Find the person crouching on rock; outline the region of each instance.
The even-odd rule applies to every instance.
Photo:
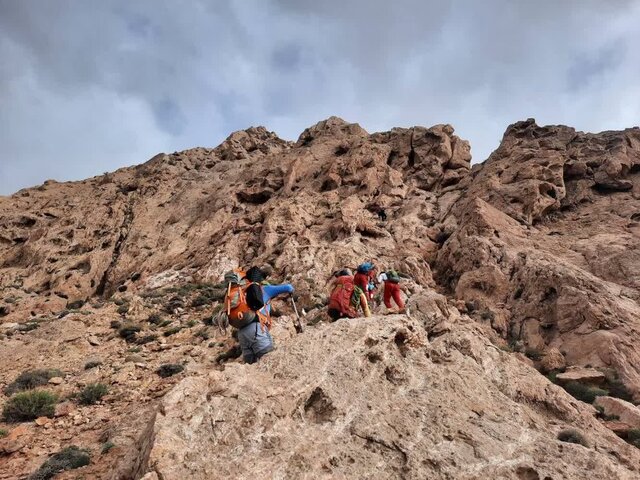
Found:
[[[279,295],[294,292],[294,288],[291,284],[269,285],[262,285],[266,277],[259,267],[251,267],[247,272],[243,282],[238,282],[237,286],[229,284],[225,304],[230,324],[238,329],[238,339],[245,362],[251,364],[255,362],[274,349],[273,340],[270,333],[271,323],[271,300]]]
[[[405,305],[401,296],[402,287],[400,285],[400,277],[396,271],[391,270],[383,273],[378,278],[379,282],[384,282],[384,290],[383,297],[384,303],[387,309],[387,313],[395,313],[392,308],[392,298],[399,309],[397,313],[405,313]]]
[[[331,295],[330,295],[328,307],[328,313],[333,321],[343,318],[355,318],[359,316],[359,309],[361,309],[365,317],[371,316],[365,292],[360,287],[355,284],[351,270],[345,269],[334,274],[335,278]]]

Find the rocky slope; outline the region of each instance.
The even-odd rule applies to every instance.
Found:
[[[19,478],[32,472],[56,450],[75,443],[91,452],[91,464],[59,478],[210,478],[222,472],[240,477],[299,478],[585,478],[637,478],[640,474],[640,450],[633,446],[640,399],[640,330],[638,233],[640,214],[640,129],[586,135],[564,126],[538,127],[532,119],[509,127],[500,146],[485,163],[470,168],[470,147],[446,125],[369,134],[360,127],[333,117],[305,130],[296,143],[286,142],[261,127],[236,132],[216,148],[157,155],[144,164],[80,182],[50,182],[0,199],[0,323],[0,384],[9,385],[24,370],[59,368],[62,376],[45,387],[62,397],[54,418],[0,426],[9,435],[0,441],[0,478]],[[276,351],[254,367],[238,363],[234,339],[207,323],[224,293],[218,282],[226,269],[248,264],[271,264],[274,279],[294,282],[309,325],[303,334],[295,335],[289,305],[277,300]],[[403,272],[410,295],[411,318],[392,316],[328,324],[323,313],[331,271],[366,259]],[[109,393],[94,405],[82,406],[72,394],[97,381],[109,386]],[[185,371],[165,379],[154,372],[165,363],[185,365]],[[583,444],[566,443],[566,430],[577,430]],[[382,222],[376,214],[382,207],[389,218]]]

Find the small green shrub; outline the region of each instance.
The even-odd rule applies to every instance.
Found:
[[[150,343],[156,340],[157,340],[158,336],[155,334],[149,334],[137,339],[136,343],[140,345],[142,345]]]
[[[84,369],[87,370],[97,367],[103,364],[102,363],[102,362],[98,360],[92,360],[94,361],[89,361],[84,365]]]
[[[206,305],[210,303],[210,301],[208,297],[204,295],[201,294],[194,298],[191,302],[191,306],[194,307],[198,307]]]
[[[100,383],[96,383],[87,385],[78,395],[78,400],[80,404],[85,405],[93,405],[108,393],[108,387],[104,384]]]
[[[116,320],[112,320],[110,323],[110,327],[113,329],[119,329],[121,326],[122,325],[120,321]]]
[[[242,351],[238,344],[234,346],[227,350],[217,355],[216,359],[216,363],[221,364],[231,359],[239,358],[242,354]]]
[[[45,461],[38,470],[29,477],[29,480],[48,480],[53,478],[59,473],[65,471],[79,468],[83,466],[89,465],[91,460],[89,452],[76,446],[70,446],[54,454]]]
[[[627,432],[627,440],[629,444],[636,446],[634,447],[640,448],[640,429],[632,429]]]
[[[560,371],[556,370],[551,370],[546,376],[551,383],[557,384],[558,382],[557,377],[558,373],[562,373]]]
[[[543,357],[543,353],[539,350],[534,348],[528,347],[527,347],[524,352],[526,357],[534,361],[539,361]]]
[[[174,296],[169,300],[165,306],[165,311],[168,313],[173,313],[176,309],[180,308],[184,308],[184,302],[181,297],[177,296]]]
[[[124,339],[128,342],[132,342],[136,340],[137,333],[141,331],[141,329],[138,325],[128,324],[119,328],[118,332],[120,337]]]
[[[113,300],[113,303],[118,306],[122,306],[125,305],[126,302],[122,299],[118,299],[120,298]]]
[[[491,322],[491,321],[495,320],[495,314],[493,311],[489,310],[485,310],[479,313],[482,320]]]
[[[159,290],[151,290],[153,291],[149,291],[141,293],[140,296],[145,299],[149,299],[158,298],[163,296],[163,292]]]
[[[208,298],[209,303],[218,302],[222,301],[225,296],[227,291],[224,286],[215,286],[209,287],[202,293]]]
[[[575,398],[589,404],[593,403],[593,402],[597,396],[604,396],[608,395],[608,391],[596,387],[584,385],[580,383],[576,382],[569,382],[563,386],[566,391]]]
[[[152,313],[154,314],[149,315],[148,319],[146,320],[150,323],[154,325],[159,325],[163,320],[161,315],[157,313]]]
[[[181,327],[177,326],[175,327],[170,328],[163,333],[164,337],[168,337],[172,335],[181,331]]]
[[[566,429],[558,433],[557,437],[559,441],[570,443],[579,444],[585,447],[589,446],[587,441],[585,437],[578,431],[573,429]]]
[[[190,319],[186,324],[187,327],[190,328],[196,325],[197,323],[198,322],[194,319]]]
[[[101,450],[101,454],[105,454],[109,452],[115,445],[112,441],[106,441],[102,446]]]
[[[117,313],[121,315],[123,315],[127,314],[129,310],[129,306],[126,304],[122,304],[124,305],[119,306],[117,310]]]
[[[40,323],[36,322],[26,322],[28,323],[21,324],[18,326],[18,330],[22,332],[27,332],[32,331],[38,328]]]
[[[633,402],[633,396],[632,394],[620,379],[617,372],[613,369],[604,370],[606,380],[604,386],[608,391],[610,396],[622,399],[629,402]]]
[[[75,310],[79,309],[83,307],[85,303],[83,300],[76,300],[78,301],[71,302],[67,304],[66,308],[69,310]]]
[[[5,405],[3,411],[3,420],[11,423],[16,422],[29,421],[43,416],[52,417],[55,411],[55,406],[58,400],[56,395],[44,390],[35,390],[31,391],[18,393],[11,397]]]
[[[163,378],[167,378],[183,371],[184,367],[179,364],[163,364],[157,369],[157,374]]]
[[[195,333],[195,337],[196,336],[203,339],[204,340],[208,340],[210,337],[209,332],[208,332],[206,327],[199,330]]]
[[[3,438],[7,436],[8,435],[8,431],[4,429],[0,429],[0,438]]]
[[[606,421],[616,421],[620,419],[618,415],[613,414],[609,415],[606,414],[605,411],[604,407],[600,405],[594,405],[594,406],[598,413],[597,412],[597,417],[602,419]]]
[[[172,322],[172,320],[168,319],[167,320],[163,320],[158,326],[161,328],[163,328],[171,324]]]
[[[60,370],[54,369],[40,369],[36,370],[30,370],[23,372],[11,383],[5,387],[4,392],[8,396],[21,391],[33,389],[47,384],[50,379],[54,377],[61,377],[65,375]]]

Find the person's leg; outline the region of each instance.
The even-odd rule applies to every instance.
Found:
[[[400,312],[404,311],[405,307],[404,303],[401,296],[401,290],[399,286],[397,285],[396,284],[392,294],[393,298],[393,299],[400,310]]]
[[[385,282],[384,286],[384,290],[383,299],[385,306],[389,309],[392,307],[391,302],[391,297],[392,291],[391,293],[392,288],[390,284],[387,283],[389,282]]]
[[[256,360],[274,349],[273,344],[273,340],[267,327],[259,324],[259,322],[256,322],[256,331],[254,344],[252,346],[252,350],[256,358]]]
[[[260,357],[257,357],[253,352],[249,352],[246,354],[243,353],[243,359],[247,364],[251,364],[255,363],[258,359]]]
[[[273,344],[267,348],[256,353],[255,356],[255,361],[257,361],[261,358],[266,354],[274,350]]]
[[[239,330],[237,336],[245,363],[251,364],[255,362],[255,356],[251,347],[252,341],[249,335],[244,331],[247,327],[243,329]]]

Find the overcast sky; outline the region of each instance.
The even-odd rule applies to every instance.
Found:
[[[370,132],[405,126],[451,123],[460,136],[471,141],[474,162],[483,161],[497,145],[508,123],[534,116],[540,124],[567,124],[586,131],[624,128],[640,124],[640,0],[393,0],[110,0],[0,0],[0,195],[53,178],[57,180],[79,179],[145,161],[160,151],[170,152],[196,146],[216,146],[232,131],[260,124],[292,140],[306,127],[333,114],[360,124]]]

